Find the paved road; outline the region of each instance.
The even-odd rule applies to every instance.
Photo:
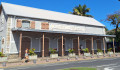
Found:
[[[103,69],[108,70],[120,70],[120,58],[111,58],[107,59],[103,59],[91,60],[80,61],[68,62],[56,63],[46,64],[42,64],[34,66],[20,67],[11,68],[5,69],[3,70],[54,70],[67,68],[72,67],[95,67],[100,69],[101,70],[105,70]]]

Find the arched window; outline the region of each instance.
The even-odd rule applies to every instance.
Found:
[[[22,20],[22,28],[30,28],[30,21],[24,20]]]

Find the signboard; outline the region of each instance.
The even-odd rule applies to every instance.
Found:
[[[62,24],[51,24],[50,26],[51,30],[64,31],[62,30],[67,31],[72,31],[70,32],[78,31],[82,32],[80,31],[84,32],[85,30],[85,26],[72,25]]]

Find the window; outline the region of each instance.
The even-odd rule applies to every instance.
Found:
[[[30,21],[23,20],[22,23],[22,28],[30,28]]]
[[[49,28],[49,23],[45,22],[43,23],[41,23],[41,29],[45,29],[48,30]]]

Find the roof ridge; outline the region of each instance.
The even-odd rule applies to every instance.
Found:
[[[74,23],[84,24],[98,26],[103,26],[103,27],[105,26],[98,21],[93,18],[89,17],[81,16],[70,14],[59,12],[58,12],[47,10],[36,8],[25,6],[13,4],[2,2],[1,5],[2,3],[3,9],[5,9],[6,14],[9,15],[21,16],[26,17],[35,18],[44,19],[51,20],[60,21]]]
[[[76,15],[66,13],[55,11],[43,9],[32,7],[26,6],[15,4],[3,2],[0,3],[3,4],[15,5],[28,8],[39,10],[42,10],[51,12],[58,13],[62,14],[75,16],[80,17],[91,18],[94,19],[91,17],[89,17]]]

